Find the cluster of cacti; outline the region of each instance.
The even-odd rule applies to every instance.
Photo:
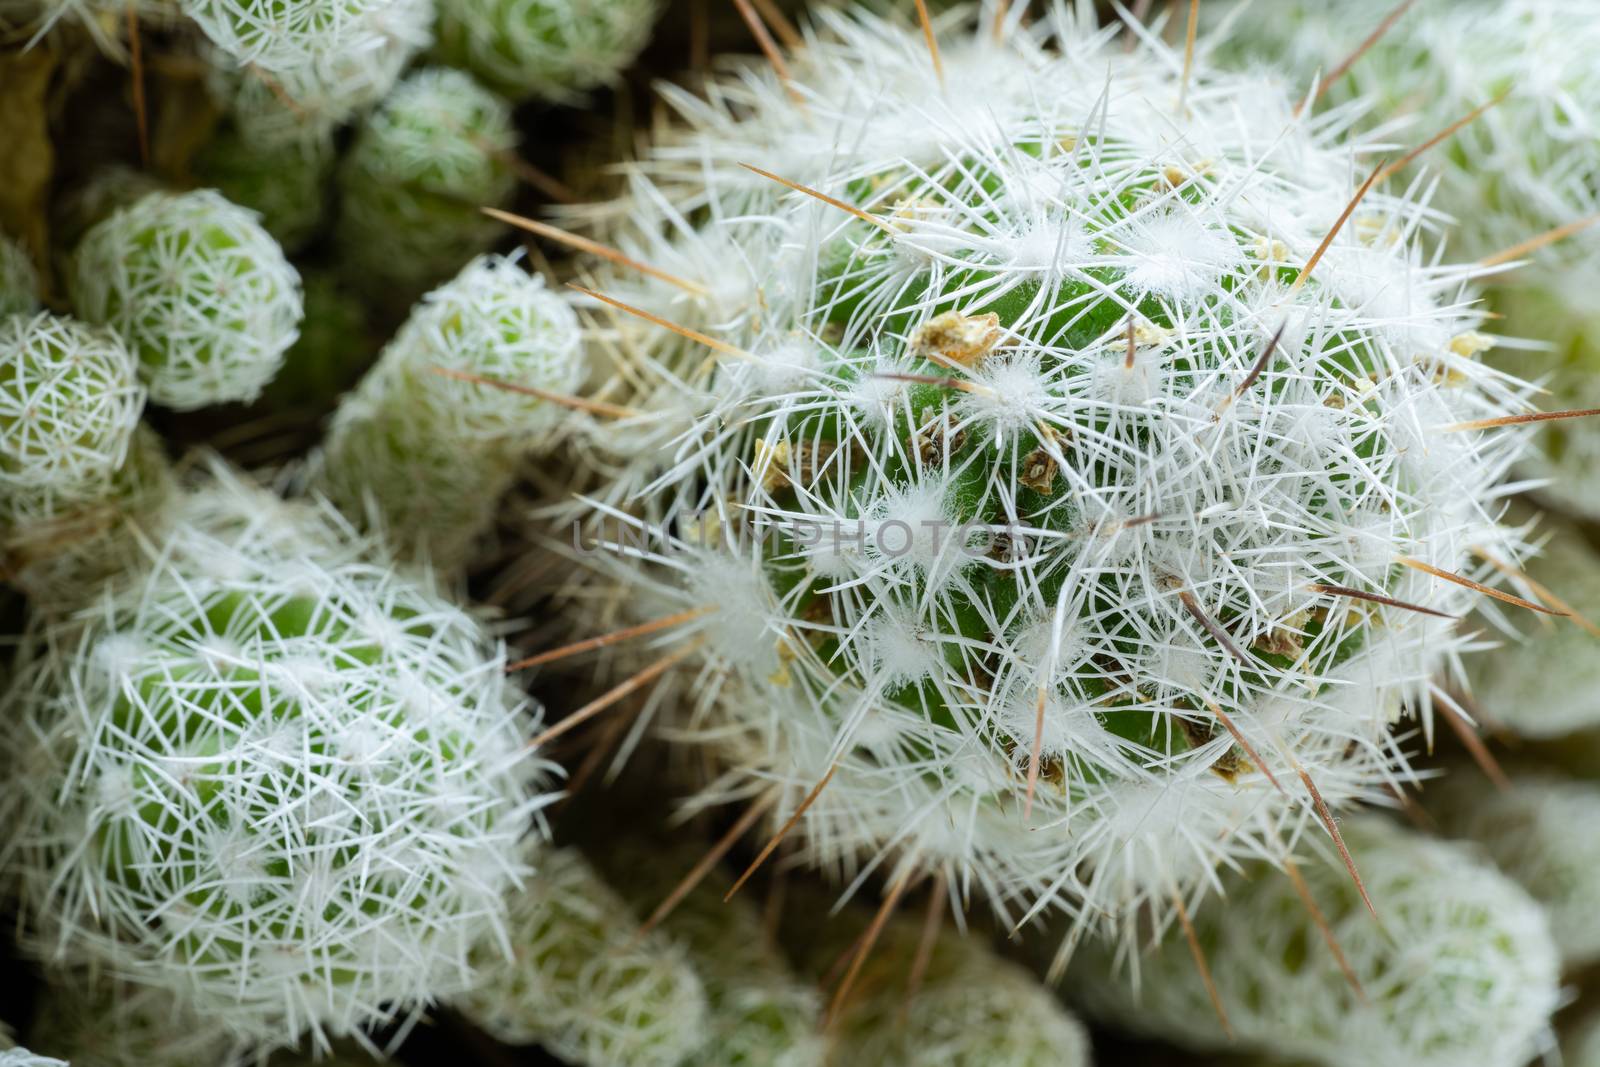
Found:
[[[1499,1067],[1600,1062],[1589,966],[1600,954],[1592,815],[1600,815],[1600,624],[1596,325],[1600,0],[1170,4],[987,0],[977,10],[736,0],[754,53],[690,71],[635,116],[632,88],[657,71],[654,0],[0,0],[0,141],[0,302],[0,909],[6,913],[0,1067],[245,1067],[513,1062],[525,1044],[570,1067],[1075,1067],[1126,1060],[1125,1040],[1259,1064]],[[698,0],[665,14],[697,56],[716,34]]]

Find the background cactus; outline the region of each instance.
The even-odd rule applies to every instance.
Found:
[[[579,99],[582,92],[614,81],[647,42],[659,8],[657,0],[442,0],[439,6],[437,55],[443,62],[467,70],[513,100],[529,97],[568,102]]]
[[[495,1038],[511,1044],[539,1043],[580,1067],[676,1067],[705,1042],[706,1000],[701,983],[681,950],[659,932],[640,938],[633,913],[575,849],[556,849],[538,855],[539,874],[512,897],[505,939],[485,942],[474,957],[475,987],[454,1002],[461,1012]]]
[[[504,158],[516,144],[508,104],[461,72],[442,68],[426,68],[410,74],[360,126],[339,175],[341,209],[336,236],[340,257],[349,277],[370,291],[381,294],[387,286],[399,286],[413,294],[447,276],[492,242],[503,227],[479,212],[481,206],[503,206],[514,184]]]
[[[214,1020],[192,1011],[165,989],[133,985],[83,970],[52,971],[47,977],[29,1033],[30,1042],[77,1067],[188,1067],[193,1064],[227,1064],[239,1061],[240,1050],[231,1034]]]
[[[1428,793],[1430,812],[1437,816],[1444,832],[1477,844],[1507,876],[1519,884],[1544,907],[1563,963],[1577,967],[1600,957],[1600,924],[1595,923],[1592,904],[1600,884],[1588,829],[1600,815],[1600,788],[1589,782],[1571,781],[1540,772],[1518,773],[1507,790],[1485,790],[1482,780],[1465,771]]]
[[[114,212],[87,233],[75,252],[71,278],[74,307],[85,320],[108,325],[121,335],[138,358],[153,401],[181,411],[224,402],[253,400],[273,377],[296,336],[303,311],[299,275],[253,214],[210,190],[178,194],[154,193]]]
[[[1600,701],[1588,672],[1600,643],[1591,620],[1600,615],[1600,559],[1579,528],[1550,516],[1541,530],[1548,538],[1527,568],[1528,579],[1521,583],[1527,595],[1538,596],[1577,614],[1574,619],[1524,625],[1516,633],[1499,637],[1500,646],[1472,656],[1466,663],[1476,703],[1489,723],[1527,738],[1555,738],[1600,725]]]
[[[38,309],[39,300],[39,282],[36,270],[30,256],[22,246],[0,233],[0,321],[11,314],[28,314]]]
[[[1112,975],[1110,951],[1088,947],[1069,972],[1067,986],[1090,1014],[1197,1049],[1221,1050],[1231,1045],[1330,1067],[1395,1062],[1456,1067],[1518,1067],[1548,1042],[1548,1018],[1559,1000],[1557,951],[1544,915],[1527,893],[1459,845],[1433,840],[1369,816],[1345,821],[1344,834],[1378,914],[1369,914],[1345,866],[1330,853],[1300,868],[1306,885],[1354,978],[1347,977],[1291,879],[1258,867],[1228,881],[1226,897],[1212,901],[1192,916],[1196,939],[1210,969],[1203,973],[1175,929],[1152,954],[1123,959],[1129,973]],[[1220,1009],[1214,1008],[1207,981],[1213,982]]]
[[[536,277],[525,272],[512,257],[490,256],[473,260],[455,279],[426,296],[356,389],[343,398],[314,465],[313,482],[352,516],[360,517],[374,504],[384,526],[405,549],[448,569],[460,567],[494,518],[499,499],[514,479],[521,458],[539,446],[554,426],[556,406],[542,397],[513,391],[518,385],[565,395],[583,380],[584,364],[576,315]],[[513,389],[449,377],[450,372],[507,384]]]
[[[164,989],[237,1037],[269,1044],[342,1033],[403,1016],[471,980],[467,950],[504,924],[504,894],[526,873],[513,846],[527,832],[541,766],[524,741],[534,719],[503,678],[504,655],[470,616],[388,563],[361,560],[372,549],[315,511],[290,507],[226,481],[194,498],[151,563],[72,617],[34,628],[5,701],[4,759],[13,783],[3,799],[10,833],[0,855],[15,884],[35,954],[51,960],[100,964],[138,984]]]

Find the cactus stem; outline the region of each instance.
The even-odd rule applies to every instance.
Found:
[[[1495,267],[1520,258],[1529,253],[1564,239],[1585,229],[1600,219],[1600,214],[1592,214],[1552,228],[1501,251],[1494,253],[1479,260],[1479,265],[1483,267]]]
[[[1331,245],[1336,236],[1354,212],[1356,208],[1374,185],[1387,164],[1386,160],[1380,160],[1366,180],[1362,183],[1305,265],[1297,274],[1287,291],[1289,297],[1300,290]]]
[[[853,987],[866,961],[888,921],[910,884],[914,868],[908,864],[899,876],[895,878],[870,924],[855,947],[848,967],[828,1007],[823,1023],[824,1031],[830,1030],[839,1017]]]
[[[1575,623],[1594,636],[1600,637],[1600,627],[1583,615],[1569,602],[1526,572],[1502,560],[1480,545],[1472,545],[1469,550],[1499,572],[1530,589],[1537,598],[1563,612]]]
[[[1593,408],[1546,412],[1535,412],[1463,422],[1444,427],[1443,432],[1458,432],[1570,419],[1590,417],[1600,414],[1600,408]]]
[[[1286,855],[1283,860],[1283,869],[1315,924],[1344,976],[1354,992],[1363,1004],[1370,1003],[1356,974],[1338,941],[1323,911],[1317,904],[1296,863]]]
[[[761,50],[769,61],[789,94],[799,108],[804,109],[805,105],[804,97],[795,89],[789,68],[761,17],[751,5],[750,0],[734,0],[735,5]]]
[[[1351,854],[1325,801],[1309,774],[1291,752],[1286,752],[1296,771],[1309,792],[1318,815],[1328,832],[1366,908],[1376,921],[1382,924]]]
[[[763,362],[760,358],[729,343],[672,322],[645,310],[577,284],[569,282],[567,286],[575,291],[671,331],[723,354],[746,360],[759,365]]]
[[[1311,591],[1322,594],[1349,597],[1412,611],[1440,618],[1458,618],[1451,614],[1378,594],[1366,592],[1348,587],[1318,583],[1309,587]]]
[[[648,622],[577,642],[513,662],[505,668],[509,673],[548,663],[676,626],[702,617],[717,611],[713,605],[683,611]]]
[[[756,174],[844,211],[853,216],[875,226],[891,236],[896,236],[896,231],[888,222],[859,208],[807,186],[775,174],[748,163],[740,162],[739,166]]]
[[[1452,696],[1436,684],[1433,688],[1434,695],[1438,697],[1446,712],[1445,719],[1480,769],[1500,793],[1510,792],[1514,786],[1492,753],[1483,742],[1471,718]]]
[[[1295,111],[1297,116],[1309,104],[1319,100],[1329,87],[1336,83],[1382,38],[1413,4],[1416,0],[1401,0],[1366,38],[1361,41],[1354,51],[1334,67],[1325,78],[1321,79],[1312,93],[1300,102]]]
[[[1488,101],[1476,107],[1461,118],[1453,122],[1429,139],[1383,170],[1379,179],[1380,183],[1407,166],[1421,155],[1473,122],[1488,110],[1502,102],[1512,92],[1509,86]]]

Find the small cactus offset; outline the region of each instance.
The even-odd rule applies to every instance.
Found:
[[[303,312],[299,275],[253,213],[231,203],[213,190],[180,193],[152,193],[113,213],[86,233],[72,258],[71,289],[75,310],[88,321],[108,325],[120,335],[138,358],[153,402],[181,411],[225,402],[253,400],[272,378],[295,339]]]
[[[614,81],[647,41],[659,8],[658,0],[440,0],[437,53],[442,61],[469,71],[486,84],[514,99],[532,97],[568,103],[580,98],[582,92]]]
[[[1400,1063],[1429,1067],[1523,1067],[1548,1041],[1549,1016],[1560,1001],[1557,950],[1543,912],[1528,894],[1464,847],[1406,831],[1371,815],[1344,822],[1344,839],[1359,862],[1363,891],[1331,850],[1298,869],[1318,912],[1312,912],[1288,877],[1258,866],[1227,882],[1226,896],[1209,900],[1193,915],[1194,941],[1207,969],[1202,970],[1186,937],[1173,929],[1152,955],[1122,957],[1126,973],[1114,973],[1111,950],[1088,946],[1073,963],[1064,986],[1093,1016],[1200,1050],[1221,1050],[1232,1046],[1329,1067]],[[1369,894],[1377,920],[1362,901]]]
[[[473,957],[476,973],[474,989],[454,1001],[454,1007],[492,1036],[509,1044],[539,1043],[578,1067],[679,1067],[706,1041],[706,993],[683,951],[659,932],[639,937],[637,918],[578,851],[565,847],[537,855],[538,876],[511,897],[508,924],[503,936],[483,943]]]
[[[513,187],[513,177],[504,157],[515,148],[509,105],[461,71],[426,67],[407,76],[361,126],[338,175],[342,207],[335,236],[341,261],[352,281],[379,295],[392,285],[418,292],[456,271],[474,255],[485,250],[504,227],[481,214],[480,207],[503,206]]]
[[[113,575],[135,557],[139,527],[153,534],[170,491],[170,477],[160,444],[138,424],[147,394],[137,377],[137,362],[118,338],[106,330],[44,312],[0,320],[0,547],[11,578],[44,606],[76,598],[98,578]]]
[[[321,512],[288,506],[221,476],[179,509],[174,531],[149,561],[73,616],[34,627],[3,703],[7,838],[0,854],[21,905],[31,953],[54,963],[101,966],[139,985],[162,989],[241,1040],[270,1044],[348,1033],[413,1014],[434,998],[470,984],[469,950],[483,937],[504,937],[504,894],[526,875],[517,847],[542,799],[535,790],[543,768],[525,742],[536,720],[503,678],[504,654],[472,617],[439,596],[424,580],[397,571]]]
[[[382,524],[405,550],[450,570],[461,566],[493,520],[499,499],[513,480],[520,460],[553,431],[557,407],[536,392],[566,394],[583,381],[584,363],[577,318],[565,302],[511,258],[487,255],[470,262],[456,278],[425,297],[355,390],[343,397],[314,465],[313,483],[353,517],[362,518],[373,505]],[[535,395],[515,390],[532,386]]]
[[[1470,644],[1451,620],[1474,602],[1454,577],[1486,570],[1470,545],[1515,563],[1519,537],[1501,526],[1502,478],[1522,446],[1517,430],[1471,431],[1462,423],[1519,408],[1530,387],[1486,369],[1476,356],[1489,345],[1464,290],[1479,268],[1443,265],[1424,254],[1425,204],[1361,186],[1368,164],[1333,123],[1312,121],[1268,80],[1220,72],[1147,42],[1129,52],[1060,8],[1031,30],[1003,18],[946,34],[935,66],[920,34],[866,14],[828,15],[788,80],[751,73],[718,84],[709,104],[680,100],[684,121],[633,168],[631,194],[591,214],[607,238],[654,272],[605,270],[604,296],[693,333],[597,305],[597,344],[614,346],[632,415],[596,435],[639,492],[613,502],[639,516],[658,571],[625,554],[611,566],[617,596],[640,611],[695,612],[698,662],[719,679],[691,723],[737,775],[785,786],[790,811],[827,776],[802,821],[809,860],[845,869],[881,852],[970,882],[1000,909],[1064,906],[1086,922],[1113,922],[1207,879],[1217,863],[1281,852],[1324,800],[1334,807],[1372,793],[1402,759],[1390,727],[1432,705],[1429,676]]]

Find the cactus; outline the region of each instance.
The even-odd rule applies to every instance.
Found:
[[[145,391],[137,377],[137,363],[120,340],[108,331],[46,313],[0,320],[0,503],[9,504],[15,494],[46,495],[54,502],[69,503],[100,495],[112,474],[122,466],[144,405]]]
[[[35,1054],[24,1048],[13,1047],[0,1050],[0,1067],[69,1067],[64,1061]]]
[[[502,227],[479,212],[481,206],[503,206],[514,184],[503,157],[516,143],[508,104],[460,71],[428,67],[410,74],[362,124],[340,171],[341,212],[336,234],[339,253],[351,279],[378,293],[393,285],[409,291],[425,288],[454,271],[493,241]]]
[[[819,992],[798,978],[764,926],[760,910],[746,897],[723,901],[721,891],[712,887],[726,882],[712,874],[689,891],[666,916],[660,928],[685,949],[704,986],[708,1008],[705,1046],[695,1060],[697,1067],[823,1067],[827,1046],[820,1029],[821,1002]],[[611,881],[639,914],[644,916],[663,902],[699,858],[692,847],[653,847],[607,840],[598,843],[594,855]]]
[[[146,394],[136,375],[136,360],[111,332],[46,313],[0,321],[0,541],[9,575],[41,605],[62,605],[125,566],[136,552],[135,529],[154,528],[171,486],[161,445],[138,426]]]
[[[194,164],[198,179],[217,190],[230,201],[257,213],[262,226],[286,253],[297,252],[316,235],[325,215],[335,155],[332,127],[312,123],[300,133],[280,138],[252,135],[247,120],[226,127],[199,152]]]
[[[82,970],[48,972],[29,1034],[32,1043],[69,1062],[72,1067],[185,1067],[242,1062],[232,1035],[212,1021],[188,1009],[166,990],[132,985]]]
[[[0,321],[13,314],[30,314],[39,308],[39,281],[35,267],[27,251],[19,244],[0,233]]]
[[[0,862],[12,874],[32,953],[52,962],[105,966],[135,984],[164,990],[232,1035],[270,1047],[309,1033],[317,1040],[412,1016],[431,1000],[469,984],[468,950],[504,926],[506,893],[524,873],[517,856],[543,768],[526,744],[530,710],[504,679],[504,653],[471,616],[438,595],[423,578],[398,571],[323,511],[290,507],[224,477],[177,508],[174,531],[139,569],[72,616],[32,628],[3,705],[1,748],[11,785],[3,801],[8,832]]]
[[[554,405],[539,397],[447,377],[437,371],[460,373],[567,394],[582,381],[584,369],[577,318],[568,306],[511,258],[488,255],[470,262],[456,278],[424,298],[357,388],[342,400],[315,464],[314,483],[349,514],[360,517],[373,502],[384,525],[407,550],[446,568],[460,567],[495,515],[497,501],[513,481],[520,456],[537,447],[552,428]]]
[[[1596,922],[1592,905],[1600,886],[1600,864],[1588,851],[1591,839],[1587,830],[1600,815],[1600,788],[1586,782],[1565,780],[1542,773],[1517,774],[1509,791],[1485,790],[1481,780],[1467,774],[1445,782],[1437,797],[1429,789],[1430,811],[1437,815],[1442,831],[1479,845],[1505,874],[1518,883],[1545,908],[1563,963],[1575,967],[1600,958],[1600,923]]]
[[[1526,570],[1531,582],[1524,592],[1543,598],[1559,597],[1559,607],[1578,613],[1580,620],[1525,627],[1521,635],[1505,638],[1500,646],[1468,659],[1468,676],[1478,706],[1490,722],[1522,737],[1557,738],[1600,725],[1600,702],[1595,679],[1587,674],[1600,643],[1590,619],[1600,615],[1600,558],[1579,529],[1550,516],[1544,524],[1549,536]]]
[[[440,0],[437,53],[443,62],[469,71],[486,84],[513,99],[532,97],[561,102],[580,100],[582,92],[614,81],[646,43],[658,12],[658,0]]]
[[[1600,4],[1592,0],[1468,0],[1458,3],[1419,5],[1406,13],[1344,77],[1327,87],[1327,97],[1336,107],[1365,107],[1392,130],[1404,121],[1404,138],[1418,143],[1493,101],[1493,105],[1411,168],[1411,175],[1439,181],[1436,204],[1462,221],[1452,245],[1469,258],[1493,255],[1546,232],[1591,218],[1600,210],[1600,191],[1591,176],[1600,170],[1600,142],[1593,117],[1600,112],[1600,74],[1586,58],[1600,47]],[[1525,377],[1552,373],[1553,408],[1588,408],[1600,403],[1593,381],[1600,362],[1600,326],[1589,298],[1599,285],[1600,230],[1591,227],[1523,257],[1528,262],[1500,279],[1490,297],[1494,310],[1506,315],[1505,333],[1554,343],[1553,351],[1508,353],[1499,362]],[[1272,4],[1270,18],[1247,6],[1229,19],[1228,52],[1272,64],[1308,85],[1316,70],[1332,70],[1394,7],[1385,0],[1361,0],[1337,5],[1295,0]],[[1591,420],[1545,426],[1539,451],[1525,465],[1529,476],[1553,479],[1547,493],[1565,508],[1600,518],[1600,487],[1591,458],[1600,450],[1600,432]]]
[[[1201,972],[1184,937],[1169,935],[1155,952],[1136,960],[1136,987],[1112,970],[1112,950],[1087,945],[1068,972],[1067,987],[1092,1015],[1202,1051],[1236,1046],[1330,1067],[1396,1063],[1443,1067],[1521,1067],[1548,1039],[1550,1014],[1560,1002],[1557,951],[1541,909],[1522,889],[1460,845],[1430,839],[1369,816],[1345,821],[1344,832],[1379,917],[1368,913],[1346,869],[1330,852],[1302,868],[1304,881],[1355,980],[1347,978],[1291,881],[1259,866],[1228,882],[1226,900],[1213,900],[1193,916],[1194,934],[1210,971]],[[1213,985],[1226,1023],[1214,1008],[1207,984]]]
[[[115,212],[89,230],[75,252],[70,281],[74,306],[84,319],[113,327],[139,359],[153,401],[180,411],[223,402],[253,400],[273,377],[296,336],[303,308],[298,274],[252,212],[232,204],[212,190],[176,194],[153,193]]]
[[[272,74],[298,71],[328,56],[360,56],[380,49],[384,43],[382,16],[404,0],[182,0],[183,12],[196,22],[211,42],[241,66],[254,66]]]
[[[596,454],[615,440],[624,483],[658,569],[625,554],[596,568],[637,612],[702,611],[681,629],[707,677],[687,732],[722,750],[731,775],[785,790],[784,818],[827,776],[803,820],[808,860],[846,870],[877,854],[970,881],[1004,911],[1061,904],[1091,923],[1170,903],[1173,886],[1203,884],[1218,863],[1281,851],[1313,819],[1312,779],[1332,807],[1370,793],[1402,759],[1389,729],[1411,709],[1429,713],[1429,676],[1469,644],[1450,623],[1473,599],[1428,569],[1478,573],[1469,545],[1515,562],[1518,537],[1500,527],[1501,479],[1522,442],[1516,431],[1444,431],[1520,405],[1528,387],[1486,370],[1475,356],[1490,344],[1460,292],[1477,268],[1434,265],[1417,245],[1423,204],[1369,190],[1354,225],[1339,226],[1366,169],[1336,124],[1295,116],[1294,102],[1263,80],[1184,64],[1153,41],[1128,52],[1061,11],[1030,31],[1009,20],[945,36],[941,79],[918,33],[868,15],[818,15],[824,26],[785,81],[753,73],[717,84],[709,104],[680,101],[686,122],[634,168],[630,195],[587,214],[604,238],[671,279],[614,268],[598,283],[608,296],[711,337],[715,347],[606,311],[619,369],[610,383],[637,413],[594,437]],[[825,202],[737,165],[744,161],[815,191]]]
[[[1024,966],[1001,957],[975,933],[964,934],[946,925],[934,931],[930,942],[921,922],[895,917],[883,928],[830,1024],[830,1065],[844,1067],[1088,1067],[1091,1061],[1089,1038],[1079,1021]],[[818,934],[813,923],[824,909],[807,907],[805,926],[785,933],[803,967],[821,979],[837,973],[842,961],[853,958],[868,927],[862,916],[848,911]]]
[[[682,951],[658,932],[639,939],[634,914],[577,851],[559,848],[538,855],[539,875],[511,898],[506,939],[483,943],[474,957],[475,987],[454,1002],[459,1011],[498,1040],[514,1044],[539,1043],[578,1067],[678,1067],[705,1041],[706,995]]]

